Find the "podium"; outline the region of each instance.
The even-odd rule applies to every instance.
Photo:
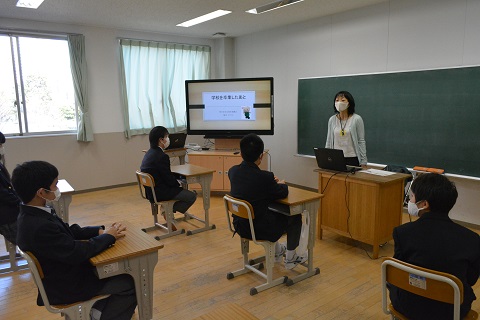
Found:
[[[319,179],[318,184],[320,193],[324,194],[319,211],[319,218],[317,226],[318,239],[322,239],[323,230],[332,231],[336,233],[373,246],[373,258],[378,259],[379,245],[392,239],[393,228],[401,224],[404,194],[404,181],[409,175],[398,173],[386,176],[380,176],[364,173],[360,171],[355,173],[338,173],[327,170],[318,169]]]

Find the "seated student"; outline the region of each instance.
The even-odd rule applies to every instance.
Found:
[[[288,216],[268,209],[269,203],[277,199],[285,198],[288,194],[288,187],[283,180],[281,181],[276,178],[272,172],[260,170],[259,166],[263,158],[264,144],[261,138],[255,134],[247,134],[240,142],[241,155],[243,160],[241,164],[234,166],[228,170],[228,174],[231,184],[231,196],[247,201],[252,205],[255,215],[255,219],[253,220],[256,238],[260,240],[267,240],[273,242],[277,242],[275,251],[276,261],[280,260],[286,250],[285,265],[286,269],[292,269],[299,264],[307,260],[307,256],[298,256],[295,251],[298,246],[301,232],[302,220],[301,215]],[[234,216],[233,224],[236,231],[241,237],[252,239],[248,220]],[[287,233],[287,245],[281,245],[276,241],[285,233]]]
[[[394,257],[405,262],[422,267],[455,275],[462,281],[464,289],[464,301],[461,307],[461,318],[464,318],[471,308],[472,301],[476,299],[472,286],[476,283],[479,277],[480,261],[480,236],[476,233],[455,223],[449,218],[448,213],[454,205],[458,195],[455,185],[444,176],[432,173],[421,175],[413,181],[409,206],[409,213],[413,215],[420,210],[420,218],[416,221],[404,224],[394,229],[393,236],[395,244],[394,249]],[[435,301],[417,296],[390,285],[390,298],[394,308],[410,319],[453,319],[453,305]]]
[[[19,211],[20,200],[11,183],[10,176],[4,164],[5,154],[4,149],[5,137],[0,131],[0,234],[4,236],[5,239],[14,244],[16,244],[17,227],[17,219]]]
[[[140,171],[151,174],[155,182],[155,192],[157,200],[178,200],[173,207],[174,212],[178,212],[185,213],[193,205],[196,200],[196,193],[182,188],[174,174],[171,171],[170,162],[170,158],[164,151],[170,144],[168,131],[165,127],[157,126],[150,131],[149,136],[150,148],[146,153],[141,164]],[[146,191],[147,198],[151,199],[152,196],[149,188]]]
[[[31,252],[38,260],[43,270],[44,275],[43,284],[50,303],[55,304],[68,304],[89,299],[97,295],[112,294],[109,298],[98,301],[93,307],[92,312],[94,319],[121,319],[130,320],[133,314],[137,304],[133,279],[130,275],[124,274],[100,280],[94,273],[94,267],[89,263],[89,259],[111,246],[120,238],[125,235],[126,227],[119,223],[114,223],[108,227],[99,226],[81,227],[77,224],[69,225],[61,220],[55,213],[52,208],[46,206],[46,201],[58,201],[61,195],[56,185],[58,181],[58,169],[48,162],[40,161],[30,161],[16,166],[12,174],[12,183],[22,201],[18,222],[17,244],[22,250]],[[39,293],[37,300],[37,305],[44,305]],[[97,316],[101,311],[101,318]]]

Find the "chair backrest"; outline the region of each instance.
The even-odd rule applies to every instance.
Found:
[[[30,252],[23,252],[19,247],[19,251],[21,255],[27,262],[35,283],[40,293],[42,299],[47,310],[53,313],[62,313],[61,309],[52,308],[49,301],[46,293],[44,288],[42,280],[44,277],[43,271],[36,257]]]
[[[86,301],[81,301],[69,304],[51,305],[43,285],[42,279],[44,278],[44,274],[41,265],[35,256],[30,252],[23,252],[19,247],[19,251],[21,255],[27,262],[35,283],[38,289],[44,304],[47,310],[52,313],[61,313],[67,320],[69,319],[74,320],[87,319],[91,309],[95,302],[102,299],[108,298],[110,294],[96,296]]]
[[[151,200],[147,198],[146,192],[146,188],[150,188],[152,195],[152,196],[154,203],[158,204],[156,197],[155,190],[154,192],[155,183],[153,178],[150,174],[137,170],[136,173],[137,180],[141,196],[145,199],[149,200],[150,201]]]
[[[460,320],[460,306],[463,301],[463,285],[461,281],[453,275],[409,264],[394,258],[386,258],[382,264],[382,304],[384,312],[388,315],[387,304],[387,291],[386,284],[388,283],[399,288],[420,296],[454,305],[454,320]]]
[[[252,240],[256,241],[254,229],[253,225],[253,221],[255,217],[253,207],[248,201],[240,199],[235,198],[229,195],[225,195],[223,198],[224,200],[227,218],[229,224],[229,228],[233,233],[234,230],[231,224],[230,214],[235,215],[241,218],[248,219],[249,221],[252,236]]]

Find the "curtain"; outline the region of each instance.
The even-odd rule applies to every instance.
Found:
[[[91,125],[88,101],[87,92],[87,67],[85,55],[85,37],[82,35],[68,35],[68,43],[69,47],[71,71],[74,85],[75,98],[78,109],[79,117],[77,135],[77,141],[85,141],[83,142],[93,141],[93,131]]]
[[[210,72],[210,46],[178,44],[148,41],[121,39],[120,44],[121,50],[120,54],[121,64],[121,90],[123,106],[125,134],[128,139],[133,135],[148,133],[155,126],[162,125],[172,132],[178,132],[186,129],[185,80],[208,79]]]

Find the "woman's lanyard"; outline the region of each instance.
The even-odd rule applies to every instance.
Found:
[[[345,129],[349,118],[346,119],[345,124],[342,124],[342,120],[339,114],[339,119],[341,128],[340,132],[340,136],[345,136]]]

